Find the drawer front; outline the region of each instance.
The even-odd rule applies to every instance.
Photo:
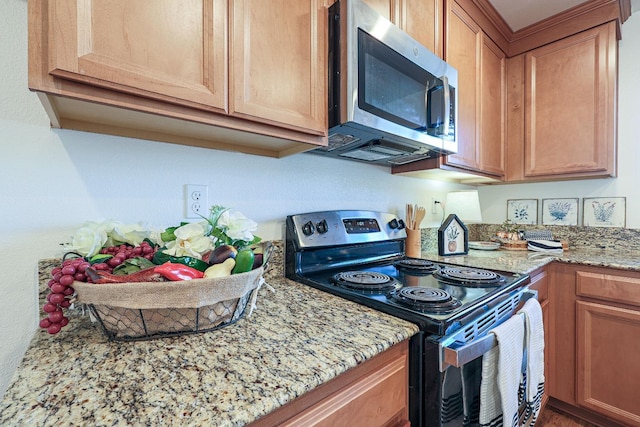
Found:
[[[640,306],[640,277],[630,277],[592,272],[576,271],[576,295],[581,296],[590,297],[604,300]]]

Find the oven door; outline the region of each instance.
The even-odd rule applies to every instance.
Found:
[[[474,426],[478,425],[480,402],[480,388],[482,376],[482,356],[497,345],[494,334],[490,333],[492,329],[508,320],[524,303],[529,298],[537,298],[537,292],[524,287],[520,289],[489,311],[454,333],[438,340],[439,373],[438,378],[439,382],[438,405],[438,422],[428,423],[424,425],[442,427],[463,425],[468,426]],[[525,408],[524,404],[519,411],[523,416]]]

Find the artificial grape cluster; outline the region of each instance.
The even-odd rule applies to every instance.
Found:
[[[99,252],[104,255],[109,255],[113,256],[104,262],[94,264],[92,267],[97,270],[105,271],[111,273],[113,269],[128,259],[138,257],[142,257],[148,260],[152,260],[157,248],[153,246],[147,241],[143,241],[139,246],[132,246],[124,244],[104,248]]]
[[[72,285],[73,281],[87,281],[87,277],[84,273],[86,268],[91,264],[83,258],[66,259],[61,265],[52,269],[51,273],[52,277],[48,283],[50,291],[47,297],[47,302],[43,305],[42,310],[49,315],[42,319],[39,324],[41,328],[47,329],[47,333],[54,334],[59,332],[61,328],[67,325],[69,321],[63,314],[63,309],[68,308],[71,304],[70,299],[74,292]]]
[[[51,272],[51,278],[47,285],[50,290],[42,310],[48,315],[39,322],[40,327],[47,330],[49,334],[56,334],[69,323],[69,319],[64,316],[63,309],[69,308],[71,304],[71,299],[75,291],[71,285],[74,281],[89,282],[90,280],[85,274],[86,267],[90,267],[111,273],[114,268],[131,258],[142,257],[151,260],[158,249],[145,241],[138,246],[122,245],[103,248],[100,254],[112,256],[103,262],[93,264],[81,257],[64,260],[61,265],[53,268]]]

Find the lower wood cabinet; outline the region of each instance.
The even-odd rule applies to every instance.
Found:
[[[551,359],[548,391],[552,398],[551,404],[600,425],[615,426],[640,426],[640,390],[638,386],[640,379],[640,365],[637,358],[640,353],[640,273],[605,268],[554,264],[551,268]]]
[[[380,354],[271,413],[249,425],[253,427],[274,426],[348,426],[352,427],[389,426],[409,426],[408,403],[408,340],[407,340]]]
[[[548,343],[550,331],[549,325],[550,325],[549,315],[550,311],[549,300],[549,278],[546,266],[531,273],[530,272],[531,281],[529,285],[529,288],[538,292],[538,300],[541,306],[543,317],[543,322],[545,341],[544,355],[545,373],[545,378],[548,378],[550,356]],[[548,399],[548,394],[546,391],[542,400],[542,409],[545,406]]]

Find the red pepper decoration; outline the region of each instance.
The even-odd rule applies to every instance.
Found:
[[[196,279],[204,277],[204,273],[194,268],[178,263],[166,262],[154,268],[154,272],[159,273],[168,279],[172,281],[176,281]]]

